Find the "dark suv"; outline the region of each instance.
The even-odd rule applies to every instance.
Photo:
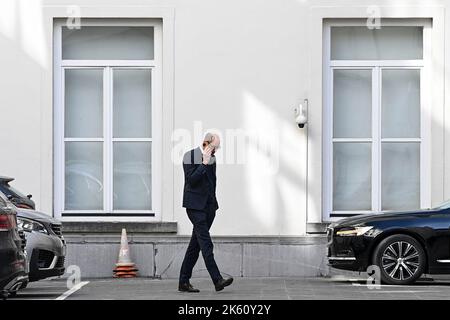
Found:
[[[28,282],[26,255],[24,249],[25,243],[18,229],[17,225],[16,210],[14,206],[7,200],[3,194],[0,194],[0,294],[2,298],[6,298],[10,295],[15,294],[20,288],[25,287]]]
[[[0,190],[14,205],[19,208],[30,209],[35,209],[35,202],[31,199],[32,195],[25,195],[10,185],[10,183],[15,179],[10,177],[0,176]]]

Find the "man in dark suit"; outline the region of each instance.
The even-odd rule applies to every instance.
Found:
[[[181,268],[179,282],[179,291],[186,292],[199,292],[199,290],[193,287],[189,281],[192,275],[192,270],[198,259],[201,250],[207,268],[215,287],[216,291],[222,290],[233,282],[233,278],[224,279],[221,275],[214,258],[213,249],[213,245],[209,231],[215,217],[215,213],[218,208],[218,204],[215,193],[216,187],[216,166],[214,153],[220,147],[220,140],[219,136],[215,134],[207,133],[201,146],[186,153],[183,159],[183,165],[185,180],[183,199],[183,207],[187,209],[187,214],[193,225],[193,230],[190,242],[185,255]]]

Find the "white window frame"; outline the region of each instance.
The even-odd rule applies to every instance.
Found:
[[[53,32],[54,54],[54,156],[55,161],[54,166],[54,213],[57,218],[76,219],[103,220],[111,218],[115,220],[138,220],[161,221],[161,177],[162,165],[161,160],[162,114],[162,19],[122,18],[104,18],[96,19],[82,19],[82,26],[150,26],[154,28],[154,60],[62,60],[62,28],[66,23],[66,19],[55,19]],[[113,138],[112,125],[112,78],[114,69],[150,69],[152,82],[152,138]],[[103,69],[103,138],[64,138],[64,75],[65,69]],[[104,210],[64,210],[65,197],[65,162],[64,145],[66,141],[90,141],[88,140],[103,142],[103,184],[104,188],[103,201]],[[115,141],[128,142],[140,141],[151,142],[151,150],[152,206],[152,210],[113,210],[113,153],[112,146]]]
[[[427,19],[392,19],[382,20],[381,26],[423,26],[423,60],[331,60],[331,27],[338,26],[366,26],[366,19],[326,19],[323,25],[323,60],[324,72],[323,101],[324,105],[323,128],[323,217],[324,221],[334,221],[349,215],[377,212],[387,212],[381,210],[381,142],[420,142],[420,208],[427,208],[431,207],[431,189],[430,140],[430,104],[429,75],[431,51],[431,21]],[[381,79],[380,75],[382,69],[420,69],[420,103],[421,107],[420,122],[420,138],[410,138],[381,139]],[[337,69],[357,69],[372,70],[372,94],[372,109],[372,138],[352,139],[333,138],[333,72]],[[333,191],[333,142],[358,142],[372,142],[372,189],[372,210],[344,211],[332,211]]]

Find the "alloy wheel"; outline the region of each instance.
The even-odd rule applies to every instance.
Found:
[[[402,281],[407,280],[414,276],[419,268],[420,264],[420,260],[419,252],[416,247],[412,244],[408,242],[404,241],[398,241],[394,242],[387,246],[382,255],[381,264],[383,269],[389,277],[393,279]]]

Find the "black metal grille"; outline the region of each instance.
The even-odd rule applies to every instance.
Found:
[[[54,233],[59,237],[62,237],[62,225],[60,224],[51,224],[51,228]]]
[[[61,257],[58,257],[55,267],[55,268],[59,269],[64,267],[65,261],[65,257],[63,256],[59,256]]]
[[[53,252],[45,250],[39,250],[38,261],[37,263],[39,268],[49,268],[53,260],[54,256]]]

